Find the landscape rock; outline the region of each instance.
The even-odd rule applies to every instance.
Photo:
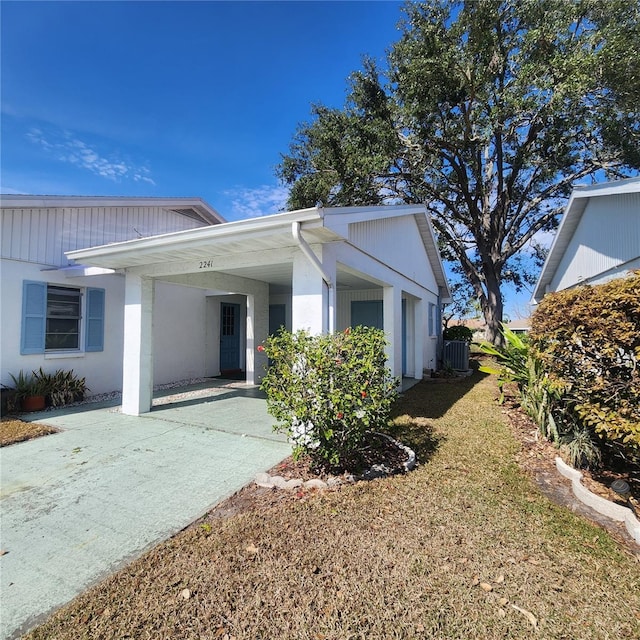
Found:
[[[312,479],[303,483],[303,487],[309,489],[324,489],[328,488],[327,483],[319,479]]]

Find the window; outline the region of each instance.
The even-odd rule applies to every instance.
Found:
[[[90,288],[82,289],[32,281],[23,281],[21,354],[32,354],[62,351],[81,351],[83,345],[86,352],[103,351],[104,344],[105,289]],[[81,340],[84,335],[84,346]]]
[[[46,319],[45,350],[79,349],[80,327],[80,314],[81,298],[79,289],[47,285],[47,306]]]

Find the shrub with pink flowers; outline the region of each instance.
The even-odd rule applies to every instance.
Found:
[[[392,404],[397,396],[398,380],[392,377],[386,365],[385,345],[386,341],[383,331],[366,327],[358,327],[334,334],[313,336],[301,330],[294,334],[282,331],[266,341],[263,348],[271,363],[260,387],[267,393],[268,412],[279,421],[274,429],[286,433],[294,447],[294,457],[307,453],[314,464],[346,468],[354,455],[364,444],[367,431],[382,429],[388,424]]]

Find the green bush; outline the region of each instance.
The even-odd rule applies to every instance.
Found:
[[[271,337],[257,349],[264,351],[271,362],[261,387],[267,394],[267,406],[269,411],[279,422],[274,428],[287,434],[294,447],[294,456],[308,454],[314,464],[347,468],[354,455],[363,445],[364,436],[368,430],[383,428],[389,421],[391,406],[397,395],[398,380],[392,378],[386,362],[384,333],[378,329],[359,327],[335,334],[312,336],[303,331],[293,334],[283,331]]]
[[[521,393],[530,380],[529,359],[529,346],[527,340],[516,334],[503,324],[502,331],[505,338],[505,344],[504,348],[498,348],[487,342],[480,343],[480,351],[495,358],[501,368],[483,365],[478,369],[483,372],[498,375],[498,385],[501,393],[500,402],[504,401],[504,385],[515,382]]]
[[[498,385],[501,393],[500,402],[504,401],[504,386],[515,382],[519,391],[521,407],[533,420],[543,436],[563,448],[570,462],[575,466],[593,465],[600,460],[600,455],[591,433],[582,427],[573,409],[575,403],[568,393],[569,388],[567,384],[548,372],[542,360],[527,338],[519,336],[503,325],[502,330],[505,340],[505,348],[499,349],[488,343],[480,344],[481,352],[494,356],[500,368],[484,365],[480,366],[481,371],[498,375]]]
[[[443,333],[443,338],[446,340],[451,340],[471,342],[473,338],[473,331],[469,328],[463,325],[453,325],[445,329]]]
[[[66,405],[83,399],[89,390],[86,385],[85,378],[81,378],[74,374],[73,370],[66,371],[62,370],[58,370],[54,373],[46,373],[40,368],[38,372],[33,372],[34,375],[40,382],[41,387],[49,405],[55,407]]]
[[[15,400],[19,401],[28,396],[45,396],[48,406],[58,407],[83,399],[88,390],[84,378],[80,378],[74,374],[73,370],[68,371],[58,370],[54,373],[47,373],[41,368],[26,375],[21,369],[17,377],[10,373],[16,390]]]
[[[532,318],[530,339],[547,373],[564,386],[563,400],[571,419],[592,432],[614,453],[636,463],[640,461],[640,271],[632,276],[596,286],[586,286],[545,296]]]

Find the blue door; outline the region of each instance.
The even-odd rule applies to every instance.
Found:
[[[375,300],[373,301],[351,301],[351,326],[365,326],[374,328],[383,329],[383,300]]]
[[[220,336],[220,367],[221,373],[228,371],[238,371],[240,368],[240,304],[228,303],[222,302],[221,307]]]
[[[352,301],[351,306],[351,326],[366,326],[380,329],[384,329],[383,322],[383,301],[380,300],[376,301]],[[407,317],[406,300],[402,299],[402,373],[405,375],[407,366]]]
[[[274,335],[279,331],[281,327],[286,327],[286,305],[282,304],[273,304],[269,306],[269,335]]]

